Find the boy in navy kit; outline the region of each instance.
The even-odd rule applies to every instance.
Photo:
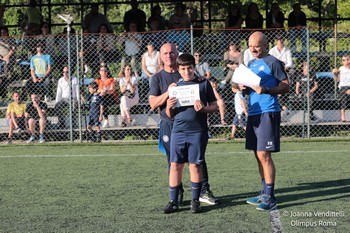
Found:
[[[94,82],[88,85],[88,87],[90,95],[87,102],[89,106],[88,128],[88,140],[92,142],[101,142],[101,130],[100,126],[103,119],[103,112],[104,110],[102,96],[99,95],[98,90],[98,84]],[[96,135],[92,128],[94,125],[96,128]]]
[[[193,56],[189,54],[182,54],[177,59],[178,70],[182,78],[177,84],[177,86],[194,85],[199,85],[200,100],[196,100],[193,106],[187,106],[175,107],[177,100],[175,96],[167,100],[166,113],[169,118],[174,119],[174,122],[171,134],[170,151],[170,170],[169,179],[170,201],[163,211],[166,215],[178,210],[177,196],[179,192],[184,164],[185,162],[189,163],[192,194],[191,209],[192,213],[199,213],[201,210],[199,199],[201,193],[202,181],[202,173],[201,164],[203,163],[206,148],[208,141],[208,136],[207,113],[212,113],[218,110],[215,96],[209,80],[200,80],[194,75],[195,69],[195,61]]]

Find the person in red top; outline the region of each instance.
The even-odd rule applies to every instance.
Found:
[[[106,66],[100,66],[100,70],[99,71],[100,77],[94,81],[98,84],[98,91],[103,98],[103,102],[105,103],[104,107],[105,107],[103,115],[104,119],[102,125],[103,128],[108,128],[109,126],[108,118],[109,110],[108,112],[108,107],[113,105],[117,103],[118,98],[115,85],[115,81],[111,74],[109,70]]]

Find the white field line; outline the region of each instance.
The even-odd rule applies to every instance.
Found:
[[[88,154],[73,154],[51,155],[16,155],[12,156],[4,155],[0,155],[0,158],[56,158],[73,157],[71,158],[78,157],[129,157],[136,156],[134,157],[141,156],[166,156],[164,155],[159,153],[156,153],[152,154],[100,154],[96,155]],[[348,150],[324,150],[320,151],[282,151],[278,153],[278,155],[289,154],[298,154],[319,153],[339,153],[348,152]],[[225,152],[207,152],[206,155],[225,155],[244,154],[252,154],[252,152],[250,151],[246,151],[232,152],[229,151]]]

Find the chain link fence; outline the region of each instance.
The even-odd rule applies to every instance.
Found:
[[[43,134],[46,141],[99,140],[99,136],[103,140],[149,140],[158,138],[159,113],[157,109],[151,110],[148,103],[149,80],[155,72],[159,71],[161,65],[158,59],[160,46],[165,42],[171,42],[176,44],[179,52],[196,54],[200,59],[197,72],[201,75],[215,77],[216,88],[222,99],[220,111],[211,115],[209,121],[212,138],[223,139],[229,138],[232,133],[232,124],[236,125],[234,138],[244,138],[245,132],[242,124],[233,120],[236,114],[235,107],[235,85],[230,82],[235,67],[239,64],[248,62],[247,50],[247,40],[252,31],[245,30],[221,30],[191,29],[193,30],[163,31],[140,34],[125,33],[119,34],[91,34],[57,35],[30,37],[9,37],[0,39],[0,51],[2,58],[0,65],[0,82],[1,103],[0,124],[1,140],[6,141],[10,132],[13,139],[27,141],[33,134],[37,140],[39,134]],[[349,124],[341,121],[338,83],[333,79],[332,69],[342,65],[341,58],[350,53],[349,31],[337,32],[330,28],[315,29],[309,28],[295,28],[287,30],[264,31],[269,41],[269,49],[273,48],[279,40],[291,51],[291,63],[284,60],[292,88],[290,93],[279,97],[282,113],[282,136],[298,138],[348,136]],[[90,97],[89,83],[97,82],[104,108],[102,116],[92,112],[96,107],[96,103]],[[7,113],[13,98],[13,92],[18,92],[27,107],[25,111],[16,109],[18,116]],[[36,113],[37,107],[32,105],[32,94],[36,94],[44,104],[38,106],[46,113],[44,117]],[[99,126],[101,132],[96,137],[88,133],[89,129],[88,125]],[[23,123],[11,123],[13,117],[27,116]],[[28,131],[28,122],[30,118],[34,119],[34,124]],[[350,114],[346,112],[345,118],[350,121]],[[98,120],[91,120],[92,115]],[[282,61],[286,57],[281,55]]]

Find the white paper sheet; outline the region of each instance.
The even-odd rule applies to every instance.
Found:
[[[198,84],[194,84],[192,85],[179,86],[171,87],[169,89],[169,97],[176,97],[178,101],[177,102],[175,107],[188,106],[193,106],[195,102],[195,101],[200,99],[199,90],[199,86]]]
[[[250,87],[254,85],[255,86],[260,86],[260,84],[261,78],[254,73],[248,68],[245,65],[241,64],[235,69],[235,71],[232,77],[232,82],[244,85],[245,86]]]

